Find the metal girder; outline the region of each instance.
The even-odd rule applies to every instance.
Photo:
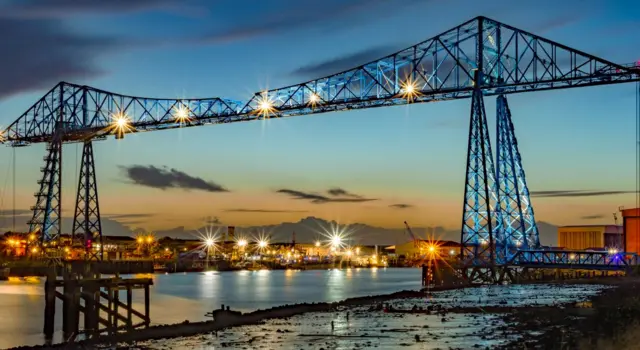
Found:
[[[102,260],[103,256],[103,246],[102,231],[95,166],[92,143],[91,141],[86,141],[83,146],[83,150],[78,185],[78,187],[72,233],[72,242],[76,242],[78,237],[82,236],[82,243],[85,248],[85,258],[89,260]],[[97,251],[91,247],[95,243],[99,244]]]
[[[80,85],[60,83],[35,104],[5,130],[3,137],[14,146],[50,141],[56,126],[56,110],[64,110],[63,129],[63,141],[69,142],[100,132],[108,132],[114,115],[125,115],[130,119],[132,131],[150,131],[208,124],[225,123],[356,109],[464,98],[469,98],[477,86],[486,96],[521,92],[620,83],[640,80],[640,68],[619,65],[484,17],[477,17],[430,39],[385,57],[340,73],[283,88],[256,93],[246,103],[218,98],[204,99],[162,99],[127,96]],[[82,105],[87,107],[88,114],[81,115]],[[480,79],[473,79],[477,69]],[[61,92],[65,97],[61,100],[57,98]]]
[[[501,222],[502,236],[505,241],[501,244],[505,249],[505,255],[508,260],[520,249],[534,249],[540,246],[538,229],[535,220],[533,208],[531,204],[529,192],[526,182],[524,171],[509,107],[505,95],[499,95],[497,99],[497,130],[496,177],[500,218]]]
[[[32,219],[28,222],[30,226],[30,232],[35,233],[39,233],[41,243],[47,243],[59,237],[61,233],[61,200],[62,154],[62,142],[57,138],[48,144],[47,148],[48,154],[44,157],[45,165],[42,169],[42,179],[38,181],[40,187],[39,191],[35,193],[36,201],[36,205],[30,208],[33,212]]]
[[[503,262],[504,258],[502,253],[504,249],[496,244],[505,240],[500,236],[501,231],[495,210],[497,206],[497,200],[495,188],[495,173],[482,93],[481,89],[475,89],[472,99],[469,133],[462,222],[461,237],[461,259],[464,266],[494,266],[496,262]]]
[[[612,252],[570,251],[560,250],[520,250],[514,256],[508,264],[512,266],[520,266],[532,268],[551,268],[578,269],[623,270],[631,266],[638,265],[638,257],[636,253]]]

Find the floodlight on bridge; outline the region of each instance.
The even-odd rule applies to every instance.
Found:
[[[320,101],[320,97],[315,93],[311,93],[309,96],[309,102],[312,106],[318,104]]]
[[[190,122],[191,120],[189,116],[190,113],[189,108],[181,103],[180,105],[175,107],[174,110],[174,117],[176,121],[177,122],[182,125]]]
[[[122,139],[124,136],[124,134],[133,131],[131,124],[131,119],[124,112],[120,111],[112,115],[112,122],[110,128],[115,135],[116,139]]]
[[[401,85],[400,95],[408,101],[406,102],[413,102],[419,95],[419,93],[417,85],[415,81],[409,78]]]
[[[267,93],[263,93],[258,103],[258,107],[257,112],[261,117],[266,118],[268,117],[276,111],[273,102],[269,97]]]

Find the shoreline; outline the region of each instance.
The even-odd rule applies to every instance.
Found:
[[[337,309],[381,303],[391,300],[423,297],[428,293],[424,289],[419,291],[406,290],[387,294],[350,298],[335,302],[305,303],[284,305],[243,314],[236,311],[214,310],[217,319],[210,321],[191,322],[187,321],[168,325],[159,325],[110,336],[105,335],[94,339],[80,341],[73,343],[61,343],[49,345],[25,346],[14,347],[9,350],[28,349],[83,349],[86,345],[109,344],[176,338],[199,335],[237,326],[254,325],[272,319],[286,318],[307,313],[333,311]],[[430,292],[443,291],[479,287],[474,285],[460,285],[449,287],[430,288]]]

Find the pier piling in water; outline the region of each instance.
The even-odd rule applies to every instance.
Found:
[[[48,340],[52,339],[55,328],[55,307],[56,299],[60,299],[63,304],[63,322],[62,326],[64,340],[73,341],[79,334],[83,334],[87,338],[97,337],[104,333],[114,335],[121,331],[127,331],[142,327],[150,327],[149,288],[154,282],[149,278],[141,278],[123,279],[118,276],[105,278],[94,272],[90,267],[81,274],[72,273],[70,269],[63,269],[60,280],[52,268],[45,283],[45,313],[43,333]],[[144,289],[144,313],[136,310],[133,304],[133,293],[134,289]],[[121,302],[120,291],[126,291],[126,303]],[[84,320],[83,329],[79,329],[80,314],[82,313]],[[62,288],[62,293],[57,289]]]

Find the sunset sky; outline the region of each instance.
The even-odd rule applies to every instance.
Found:
[[[473,1],[401,0],[335,0],[313,1],[275,0],[194,1],[180,0],[86,0],[0,1],[0,126],[9,125],[61,79],[130,95],[168,97],[223,97],[246,101],[256,91],[293,84],[355,66],[426,39],[480,14],[618,63],[631,63],[640,59],[640,2],[623,0],[545,1]],[[470,99],[449,102],[355,111],[129,135],[119,142],[112,138],[95,144],[101,210],[106,220],[151,230],[201,227],[211,216],[226,224],[239,226],[273,224],[313,216],[347,223],[356,222],[385,227],[400,227],[405,219],[417,226],[459,227],[461,222]],[[635,207],[635,83],[609,86],[512,95],[508,96],[537,220],[559,225],[611,223],[619,206]],[[43,143],[16,149],[16,206],[22,223],[27,219],[26,209],[32,207],[45,151]],[[0,147],[0,229],[10,229],[12,202],[12,151],[10,147]],[[67,144],[64,155],[63,216],[70,216],[73,211],[81,146]],[[495,126],[495,98],[485,98],[492,138]],[[336,195],[369,200],[335,201]],[[328,198],[319,201],[303,194],[315,194]],[[149,186],[164,181],[171,187]],[[218,185],[228,192],[216,191]]]

